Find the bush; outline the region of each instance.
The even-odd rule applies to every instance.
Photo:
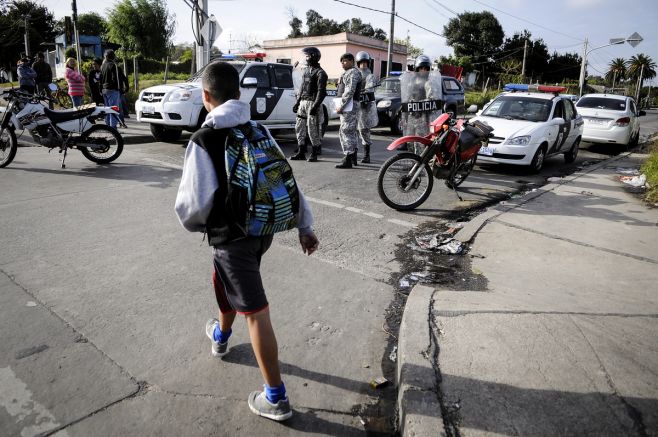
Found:
[[[652,144],[649,157],[642,167],[641,171],[646,175],[648,188],[645,194],[645,200],[651,203],[658,203],[658,140]]]
[[[473,104],[477,105],[479,110],[482,109],[485,104],[497,96],[501,92],[497,90],[490,90],[485,93],[478,91],[472,91],[466,92],[465,97],[465,104],[466,108]]]

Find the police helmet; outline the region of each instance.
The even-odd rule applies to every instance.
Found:
[[[317,63],[320,59],[321,57],[321,53],[319,49],[315,47],[307,47],[301,50],[308,58],[309,62],[313,63]]]
[[[419,55],[416,59],[414,65],[414,71],[418,72],[420,68],[425,67],[429,69],[431,69],[431,62],[429,57],[425,55]]]
[[[359,51],[356,55],[355,59],[357,66],[360,62],[365,61],[369,61],[371,58],[369,54],[367,52],[363,51]]]

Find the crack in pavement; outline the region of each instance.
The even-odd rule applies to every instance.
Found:
[[[612,378],[598,353],[587,336],[573,318],[570,315],[569,318],[572,323],[580,333],[585,341],[586,341],[597,360],[599,367],[604,374],[607,382],[615,397],[617,397],[621,403],[625,406],[627,414],[633,423],[633,427],[641,437],[648,437],[648,435],[641,411],[640,411],[628,402],[624,396],[620,394]]]
[[[626,253],[586,243],[555,235],[538,231],[536,230],[513,224],[509,223],[497,218],[490,220],[508,227],[525,231],[548,238],[573,244],[621,256],[626,257],[653,264],[658,264],[658,260],[655,260],[641,256]]]

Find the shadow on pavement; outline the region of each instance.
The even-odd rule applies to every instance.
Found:
[[[95,165],[74,170],[70,168],[65,169],[27,168],[12,167],[10,166],[3,169],[4,173],[14,171],[18,172],[41,173],[59,175],[70,177],[75,176],[107,179],[120,181],[131,180],[145,183],[147,186],[159,188],[168,188],[179,183],[181,175],[181,170],[171,167],[143,164],[111,163],[113,164]]]

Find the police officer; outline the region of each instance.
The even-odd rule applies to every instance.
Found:
[[[429,57],[425,55],[419,55],[414,62],[414,69],[415,75],[410,94],[410,101],[421,101],[435,98],[435,91],[429,78],[431,67],[431,61]],[[427,112],[408,113],[406,126],[404,135],[415,135],[424,136],[429,133],[429,126],[431,114]],[[420,155],[425,146],[420,143],[414,143],[414,153]]]
[[[351,168],[357,165],[357,149],[358,137],[357,133],[358,115],[358,104],[360,100],[361,83],[362,77],[358,69],[354,67],[354,56],[350,53],[346,53],[341,56],[340,61],[344,71],[339,81],[337,92],[337,98],[341,100],[337,104],[336,111],[340,116],[340,123],[339,136],[344,156],[342,162],[335,167],[343,169]]]
[[[315,47],[306,47],[301,51],[305,54],[307,66],[303,71],[303,80],[293,111],[297,114],[295,127],[298,149],[295,154],[290,157],[291,160],[305,160],[307,148],[306,143],[307,132],[312,146],[312,150],[308,162],[317,162],[317,156],[320,152],[322,138],[321,127],[324,121],[324,114],[322,108],[322,104],[325,97],[328,76],[319,63],[321,55],[320,50]]]
[[[361,163],[370,163],[370,151],[372,143],[370,133],[370,129],[378,124],[378,119],[375,101],[374,90],[378,84],[376,79],[369,68],[370,56],[366,51],[361,51],[356,54],[356,64],[362,76],[362,91],[360,96],[360,100],[358,122],[358,131],[361,142],[364,148],[364,156]]]

